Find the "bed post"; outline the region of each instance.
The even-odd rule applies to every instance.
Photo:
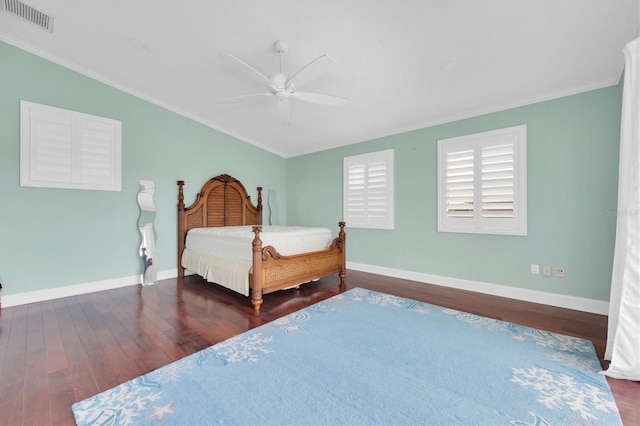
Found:
[[[258,194],[257,205],[257,211],[258,209],[257,215],[257,219],[258,225],[262,225],[263,222],[262,217],[263,206],[262,205],[262,189],[264,189],[261,186],[257,187]]]
[[[344,221],[340,221],[339,223],[340,230],[338,235],[342,244],[341,247],[341,270],[339,274],[340,280],[340,289],[345,289],[346,285],[345,283],[346,271],[346,235],[344,231],[344,228],[346,224]]]
[[[181,265],[181,259],[185,244],[186,229],[185,228],[185,210],[183,190],[184,181],[180,180],[176,182],[179,187],[178,198],[178,206],[177,204],[178,212],[178,254],[177,265],[178,277],[184,277],[185,270]]]
[[[252,227],[255,237],[252,243],[253,253],[253,261],[251,279],[251,284],[250,282],[252,296],[251,300],[255,311],[259,311],[263,301],[262,281],[263,277],[262,276],[263,271],[262,266],[262,242],[259,236],[262,226],[257,225]]]

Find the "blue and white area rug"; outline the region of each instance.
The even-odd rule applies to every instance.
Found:
[[[315,425],[356,424],[564,425],[621,425],[621,420],[612,395],[590,341],[530,328],[377,292],[356,288],[244,333],[73,405],[75,419],[79,425],[134,424],[170,424],[191,425],[230,424],[273,425],[296,424]]]

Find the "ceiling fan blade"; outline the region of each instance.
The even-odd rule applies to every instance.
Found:
[[[269,84],[272,84],[271,80],[265,75],[251,66],[244,62],[240,59],[229,53],[226,53],[226,56],[244,67],[252,72],[254,76],[255,76],[259,77],[259,79]]]
[[[262,93],[255,93],[236,96],[225,98],[224,98],[217,100],[217,102],[222,103],[229,103],[243,100],[252,98],[263,97],[272,96],[272,93],[266,92]]]
[[[330,106],[343,106],[348,102],[348,98],[332,95],[307,92],[296,91],[289,94],[299,100],[312,103]]]
[[[291,113],[290,102],[288,98],[278,99],[278,115],[280,119],[281,124],[286,125],[291,125]]]
[[[323,54],[305,65],[289,77],[286,82],[286,86],[289,86],[292,82],[297,77],[301,74],[307,74],[307,81],[311,81],[318,77],[325,72],[327,67],[337,64],[336,60],[327,54]],[[317,65],[313,68],[317,70],[314,75],[308,71],[309,67],[314,64]],[[303,73],[306,69],[307,71]]]

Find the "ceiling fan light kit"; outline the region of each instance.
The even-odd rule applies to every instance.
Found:
[[[252,97],[273,96],[278,100],[278,113],[281,123],[286,124],[290,124],[290,120],[291,108],[289,104],[290,99],[292,98],[311,103],[328,106],[341,106],[347,103],[348,99],[344,97],[320,93],[301,91],[293,84],[293,80],[313,65],[323,62],[335,64],[335,60],[327,54],[323,54],[306,64],[290,76],[284,73],[283,68],[283,59],[284,55],[288,50],[288,44],[284,41],[278,40],[273,43],[274,50],[279,54],[279,72],[268,77],[256,69],[230,53],[226,53],[235,63],[251,71],[251,73],[261,81],[266,84],[267,92],[254,93],[222,99],[221,102],[238,101]]]

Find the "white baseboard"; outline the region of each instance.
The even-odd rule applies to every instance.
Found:
[[[609,302],[533,290],[462,279],[409,271],[351,262],[347,262],[347,269],[350,269],[398,278],[476,292],[530,302],[604,315],[609,315]]]
[[[482,282],[402,270],[352,262],[347,262],[347,268],[355,270],[453,288],[471,291],[530,302],[565,308],[604,315],[608,315],[609,309],[609,303],[604,301],[550,293]],[[72,296],[140,284],[140,275],[126,277],[29,292],[2,296],[1,306],[8,307]],[[158,280],[168,279],[177,277],[177,269],[158,271]]]
[[[140,284],[140,275],[131,276],[92,282],[54,288],[1,296],[1,306],[5,308],[15,306],[73,296],[112,289]],[[173,278],[177,277],[177,269],[158,271],[158,280]]]

